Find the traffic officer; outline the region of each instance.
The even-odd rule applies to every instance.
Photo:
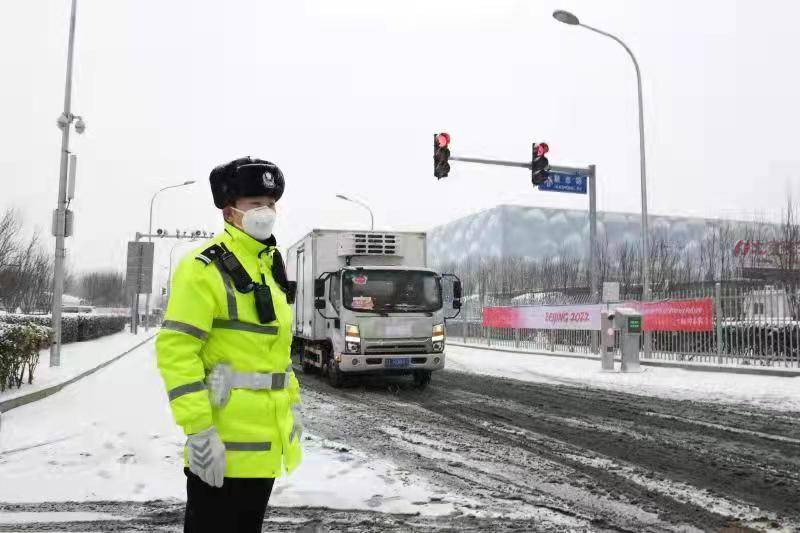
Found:
[[[157,360],[175,420],[188,437],[184,451],[187,496],[184,532],[260,532],[274,481],[285,470],[288,474],[301,462],[301,433],[299,384],[292,370],[290,357],[292,314],[291,307],[296,285],[287,280],[284,264],[271,231],[276,218],[275,204],[283,195],[285,183],[280,168],[268,161],[246,157],[216,167],[209,176],[215,206],[222,210],[226,229],[182,260],[174,274],[167,311],[156,342]]]

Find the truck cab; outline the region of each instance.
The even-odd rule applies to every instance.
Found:
[[[425,266],[425,233],[409,233],[404,234],[329,232],[318,231],[316,238],[307,239],[305,247],[289,252],[287,264],[291,273],[291,260],[299,261],[294,265],[298,284],[295,318],[294,354],[306,372],[318,370],[335,386],[340,386],[343,378],[368,375],[411,375],[418,386],[424,387],[431,381],[431,372],[445,368],[445,322],[461,304],[457,297],[447,304],[444,297],[445,284],[451,283],[453,295],[460,297],[460,283]],[[349,241],[359,242],[363,240],[374,245],[361,249],[348,245]],[[304,268],[309,251],[312,265]]]

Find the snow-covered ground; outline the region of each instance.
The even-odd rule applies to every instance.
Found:
[[[60,363],[58,367],[49,367],[49,349],[40,351],[39,363],[34,372],[34,379],[32,384],[25,383],[19,388],[13,388],[0,392],[0,402],[11,399],[55,385],[65,382],[89,369],[93,368],[121,354],[144,341],[155,334],[156,330],[152,329],[147,333],[142,327],[136,336],[126,331],[89,341],[69,343],[62,346]]]
[[[591,387],[630,393],[676,399],[696,400],[736,404],[745,404],[787,411],[800,411],[800,377],[769,376],[688,370],[679,368],[644,366],[641,373],[602,372],[600,368],[600,361],[571,357],[560,357],[519,352],[515,353],[451,345],[447,345],[446,368],[454,370],[535,382]]]
[[[152,341],[111,365],[47,398],[5,413],[0,439],[0,502],[32,502],[55,501],[180,499],[185,498],[185,478],[182,468],[182,450],[185,438],[172,419],[162,381],[156,368]],[[452,506],[430,502],[431,494],[424,482],[380,458],[368,457],[343,445],[310,436],[304,442],[305,461],[291,476],[277,480],[271,504],[278,506],[315,506],[346,509],[367,509],[389,512],[417,512],[434,515],[450,512]],[[124,342],[117,338],[118,344],[106,343],[110,352],[121,353]]]

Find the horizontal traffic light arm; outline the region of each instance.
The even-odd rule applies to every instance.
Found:
[[[464,157],[450,156],[449,160],[484,164],[525,168],[530,170],[532,166],[530,162],[517,162],[498,160],[485,159]]]
[[[448,160],[485,164],[525,168],[530,170],[532,166],[530,162],[518,162],[498,160],[477,158],[452,156]],[[574,167],[549,165],[548,169],[555,172],[576,173],[589,174],[589,168],[583,167]]]

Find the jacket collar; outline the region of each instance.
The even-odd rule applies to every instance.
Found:
[[[275,236],[271,236],[268,240],[263,242],[256,239],[229,223],[225,221],[225,231],[231,238],[235,245],[247,253],[257,257],[261,252],[273,248],[276,244]]]

